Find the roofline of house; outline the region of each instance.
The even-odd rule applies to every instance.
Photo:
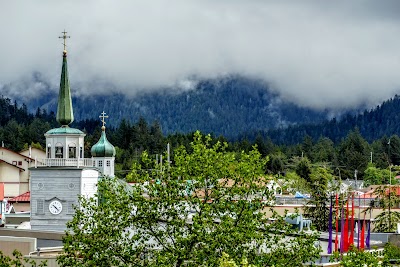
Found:
[[[23,171],[24,171],[26,170],[22,168],[8,162],[4,160],[0,159],[0,162],[3,162],[9,165],[17,168]]]
[[[21,156],[27,159],[34,160],[35,160],[35,159],[21,154],[10,149],[4,147],[0,147],[0,151],[2,149],[9,151],[13,153]]]

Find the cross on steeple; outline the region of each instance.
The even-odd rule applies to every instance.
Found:
[[[110,117],[105,115],[107,114],[103,111],[99,117],[99,119],[100,117],[103,124],[102,126],[105,127],[106,121],[105,123],[105,118],[106,118]]]
[[[64,52],[65,50],[66,52],[66,39],[71,37],[66,35],[67,33],[65,30],[61,33],[63,33],[63,36],[60,36],[58,37],[63,39]]]

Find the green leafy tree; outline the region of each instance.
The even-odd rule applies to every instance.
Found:
[[[306,158],[301,158],[299,162],[297,163],[296,168],[295,170],[297,175],[304,179],[308,182],[311,182],[311,177],[312,169],[310,161]]]
[[[374,164],[377,168],[382,169],[386,168],[389,166],[388,147],[387,142],[388,144],[388,139],[387,137],[383,137],[383,138],[373,141],[371,145],[372,159],[372,160]]]
[[[313,169],[308,182],[311,193],[311,197],[304,207],[304,211],[306,216],[312,219],[313,224],[317,230],[321,231],[325,231],[328,229],[329,215],[329,210],[327,205],[329,201],[327,186],[329,181],[333,179],[330,169],[325,168],[319,167]]]
[[[397,224],[400,220],[400,212],[391,209],[398,206],[400,202],[400,200],[396,194],[396,187],[390,186],[382,186],[375,189],[374,192],[377,196],[374,202],[383,210],[380,214],[375,217],[374,222],[374,232],[393,232],[396,230]],[[372,206],[368,208],[367,207],[366,211],[375,208]]]
[[[400,137],[396,135],[392,135],[389,140],[387,144],[388,148],[388,151],[390,159],[390,163],[394,165],[400,165]]]
[[[51,129],[50,123],[43,120],[44,119],[35,118],[28,126],[25,131],[25,140],[29,143],[33,142],[37,142],[41,144],[43,146],[45,146],[46,142],[45,138],[44,133]]]
[[[313,162],[332,162],[336,164],[337,160],[336,152],[335,149],[333,141],[326,137],[321,137],[315,145],[314,144],[312,155]]]
[[[248,262],[246,258],[242,259],[239,265],[233,260],[229,257],[229,255],[224,252],[223,251],[220,261],[219,267],[257,267],[254,265],[248,264]]]
[[[389,264],[393,263],[399,264],[400,262],[400,248],[397,246],[389,242],[385,244],[384,249],[384,256],[383,265],[385,266],[389,266]]]
[[[308,135],[306,135],[303,139],[303,141],[301,145],[302,153],[307,157],[311,158],[312,154],[313,146],[314,146],[312,137]]]
[[[287,171],[285,175],[285,179],[284,190],[292,194],[294,194],[298,191],[303,193],[305,192],[309,192],[309,186],[307,181],[303,178],[302,178],[293,171]]]
[[[271,194],[265,185],[268,181],[263,178],[263,169],[266,160],[254,149],[248,153],[242,152],[238,158],[236,153],[226,152],[227,143],[213,142],[209,136],[204,136],[196,132],[189,151],[182,146],[174,151],[173,163],[162,168],[151,161],[147,154],[143,154],[141,167],[137,166],[132,176],[137,184],[131,187],[116,179],[104,179],[99,182],[101,201],[81,199],[73,219],[68,225],[71,232],[67,232],[63,241],[65,254],[59,257],[58,262],[63,266],[218,266],[224,252],[231,256],[234,262],[240,262],[245,258],[249,264],[259,266],[299,266],[318,257],[320,249],[313,246],[318,234],[294,234],[292,227],[284,222],[284,218],[274,213],[274,223],[270,222],[265,214],[271,204]]]
[[[4,128],[3,131],[3,135],[5,146],[11,149],[18,151],[22,150],[24,143],[25,143],[23,137],[26,130],[26,129],[19,124],[18,124],[16,120],[12,119],[7,124]]]
[[[0,253],[0,267],[13,267],[11,266],[20,267],[24,266],[27,267],[29,266],[34,267],[42,267],[47,266],[47,261],[44,261],[39,264],[37,264],[34,260],[24,259],[22,254],[18,250],[14,250],[12,255],[14,256],[12,257],[11,257],[4,255],[1,250]]]
[[[380,262],[380,259],[373,254],[369,252],[362,250],[357,249],[356,247],[352,246],[346,254],[344,255],[337,252],[334,253],[333,257],[331,257],[331,261],[340,261],[340,266],[347,267],[358,267],[362,266],[373,267],[377,267],[382,266]]]
[[[364,186],[375,185],[379,185],[388,184],[390,179],[390,170],[388,169],[381,169],[377,168],[374,164],[370,163],[369,163],[367,168],[364,173]],[[396,179],[391,179],[394,181],[392,181],[394,184],[395,180]]]
[[[284,154],[280,152],[276,153],[269,155],[269,159],[266,165],[266,170],[268,173],[275,174],[279,174],[283,173],[285,169],[285,165],[287,162],[286,158]]]

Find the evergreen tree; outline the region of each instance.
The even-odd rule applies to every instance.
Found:
[[[342,177],[347,178],[353,178],[354,171],[357,170],[360,178],[362,177],[370,158],[370,152],[369,145],[361,135],[357,127],[355,130],[350,132],[344,140],[340,143],[339,148],[338,156],[340,164],[346,167],[342,173]]]

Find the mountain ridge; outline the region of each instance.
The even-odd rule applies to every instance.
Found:
[[[79,97],[73,97],[74,115],[77,120],[97,118],[103,109],[110,117],[110,125],[115,126],[123,119],[133,122],[142,117],[149,121],[159,121],[164,134],[179,132],[187,133],[197,130],[207,133],[212,133],[230,138],[236,138],[240,133],[250,130],[266,130],[276,128],[285,128],[291,125],[320,122],[329,118],[332,111],[328,110],[319,111],[299,106],[293,103],[286,101],[277,93],[271,91],[267,83],[259,80],[236,76],[231,76],[221,79],[207,79],[199,81],[192,89],[179,92],[173,88],[165,88],[155,91],[138,93],[134,96],[128,97],[120,93],[105,95],[83,95]],[[49,111],[56,111],[57,94],[48,89],[46,94],[40,99],[34,99],[26,104],[30,107],[36,105]]]

